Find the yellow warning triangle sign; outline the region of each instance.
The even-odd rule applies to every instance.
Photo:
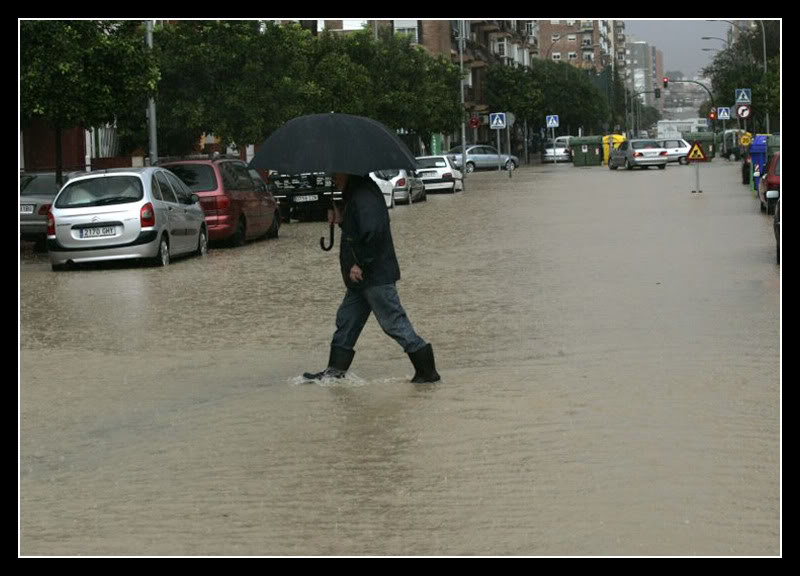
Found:
[[[692,146],[688,155],[688,161],[703,162],[708,160],[706,155],[700,142],[694,142]]]

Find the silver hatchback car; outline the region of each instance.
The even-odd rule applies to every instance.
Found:
[[[195,253],[205,255],[208,249],[208,234],[204,214],[198,198],[179,178],[169,171],[158,167],[116,169],[92,173],[70,180],[60,191],[48,213],[48,250],[53,269],[58,270],[69,264],[128,259],[152,259],[158,266],[168,266],[171,255]]]
[[[620,167],[624,167],[629,170],[638,167],[645,169],[651,166],[656,166],[660,169],[665,169],[668,162],[668,152],[657,142],[653,140],[630,140],[622,143],[619,147],[612,150],[610,154],[609,163],[609,170],[615,170]]]

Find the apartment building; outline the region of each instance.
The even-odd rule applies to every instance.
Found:
[[[414,43],[418,44],[432,55],[443,55],[451,58],[454,63],[459,64],[461,59],[459,43],[463,29],[464,45],[463,59],[465,71],[465,106],[471,116],[480,120],[480,125],[469,129],[468,140],[475,142],[489,140],[488,116],[489,112],[486,95],[489,64],[500,63],[511,66],[529,66],[536,49],[533,20],[395,20],[390,21],[367,21],[368,30],[390,27],[394,33],[408,35]]]
[[[608,66],[615,66],[617,60],[615,47],[624,43],[624,22],[619,35],[613,20],[538,20],[536,26],[538,33],[538,57],[542,59],[566,62],[580,69],[602,71]]]
[[[654,91],[655,86],[653,82],[653,60],[652,51],[648,43],[645,41],[629,37],[626,49],[626,84],[629,90],[635,94],[641,94],[640,101],[644,104],[650,106],[654,105],[654,95],[641,93]]]

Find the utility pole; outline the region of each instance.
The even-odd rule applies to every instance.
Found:
[[[463,55],[464,49],[465,21],[459,19],[459,45],[460,61],[461,81],[460,85],[461,93],[462,119],[462,164],[461,168],[462,176],[462,190],[466,191],[467,168],[466,139],[466,116],[464,83],[464,66]]]
[[[764,83],[766,88],[765,93],[765,102],[766,128],[767,134],[771,134],[770,128],[769,107],[769,90],[767,84],[767,63],[766,40],[766,35],[763,20],[758,20],[761,26],[762,32],[763,60],[764,70]]]
[[[157,135],[156,108],[154,98],[150,96],[148,112],[149,128],[149,143],[150,165],[152,166],[156,164],[158,160]],[[151,51],[153,47],[153,20],[147,20],[146,29],[146,37],[147,45]]]

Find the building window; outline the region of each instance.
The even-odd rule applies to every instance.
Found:
[[[505,40],[502,40],[497,42],[497,54],[502,57],[506,56],[506,44]]]
[[[578,56],[576,52],[569,52],[569,53],[568,57],[570,61],[577,60],[578,58]]]
[[[561,39],[561,35],[557,33],[553,33],[551,37],[551,40],[554,42],[558,41]]]
[[[415,44],[419,43],[417,22],[414,20],[394,20],[395,35],[406,35],[411,37],[411,42]]]
[[[560,52],[556,52],[552,54],[552,60],[555,61],[561,61],[562,57]]]
[[[576,42],[577,40],[577,35],[573,34],[569,34],[571,35],[568,35],[568,41],[571,42]]]

